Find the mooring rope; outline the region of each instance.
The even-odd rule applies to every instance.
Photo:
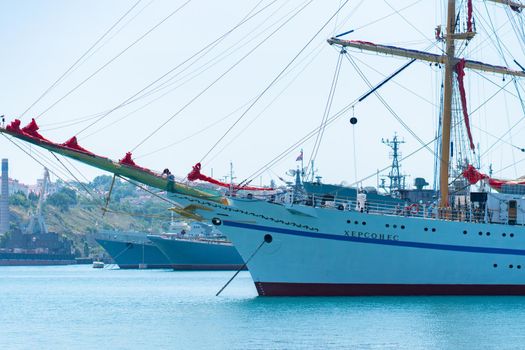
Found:
[[[219,296],[222,292],[233,280],[240,272],[241,271],[245,269],[247,265],[265,243],[271,243],[273,239],[271,235],[270,234],[266,234],[263,240],[257,248],[246,261],[235,273],[230,279],[216,294],[216,296]]]

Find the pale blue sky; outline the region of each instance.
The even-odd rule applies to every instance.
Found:
[[[0,58],[0,111],[9,121],[21,114],[136,1],[23,0],[0,2],[0,40],[2,51]],[[186,175],[242,112],[241,107],[264,89],[330,16],[342,1],[318,1],[313,2],[276,34],[134,152],[138,164],[158,170],[168,167],[177,175]],[[113,108],[237,24],[258,1],[215,1],[193,0],[149,35],[38,119],[43,135],[61,143],[84,128],[88,123],[77,123],[78,119]],[[336,23],[331,23],[312,43],[286,76],[253,108],[205,161],[204,172],[219,178],[227,174],[232,160],[238,180],[244,179],[320,123],[338,55],[324,40],[334,34]],[[280,21],[306,2],[291,0],[277,2],[234,32],[186,72],[191,72],[210,60],[217,64],[159,100],[119,121],[123,117],[159,95],[153,95],[112,113],[102,121],[79,135],[79,144],[95,152],[118,160],[171,116],[270,33]],[[406,155],[421,146],[391,115],[375,96],[354,107],[359,121],[354,131],[348,122],[350,112],[326,130],[317,160],[317,167],[327,182],[354,182],[354,163],[358,165],[358,179],[389,165],[388,150],[380,141],[396,132],[405,139],[402,151]],[[444,22],[441,1],[400,0],[396,1],[350,1],[337,18],[338,32],[359,29],[347,38],[425,49],[431,46],[436,25]],[[418,62],[394,80],[410,91],[392,82],[379,91],[400,117],[426,142],[433,137],[436,123],[440,69]],[[38,115],[184,2],[161,0],[142,0],[122,23],[132,20],[93,55],[24,116],[23,123]],[[495,140],[485,132],[501,135],[524,115],[511,94],[505,98],[498,96],[472,116],[475,140],[486,150]],[[494,14],[494,26],[501,29],[503,40],[512,40],[513,33],[504,7],[474,1],[477,28],[480,33],[468,46],[465,55],[497,64],[505,64],[495,53],[494,44],[486,35],[488,11]],[[0,156],[10,158],[11,176],[31,184],[43,173],[40,165],[2,137]],[[365,92],[367,87],[346,59],[343,63],[332,111],[337,110]],[[407,60],[353,52],[353,57],[372,83],[376,83],[402,65]],[[470,109],[474,109],[499,89],[494,84],[503,84],[500,77],[485,75],[489,80],[467,71],[467,86]],[[427,150],[403,162],[403,171],[413,177],[423,176],[430,182],[433,172],[433,158]],[[496,171],[523,158],[523,153],[513,153],[508,145],[502,142],[484,157],[486,168],[491,161]],[[262,176],[265,183],[295,166],[300,147]],[[511,57],[525,64],[523,49],[514,41],[509,41]],[[518,124],[511,135],[513,143],[521,146],[525,124]],[[523,163],[505,170],[501,175],[511,177],[525,173]],[[88,178],[103,173],[75,163],[76,167]],[[72,177],[55,163],[50,168],[68,180]],[[303,146],[308,160],[314,139]],[[192,137],[188,137],[215,122],[215,126]],[[229,48],[229,54],[219,61],[216,56]],[[373,178],[366,183],[374,186],[377,179]],[[218,122],[236,109],[236,114]],[[177,145],[155,151],[173,142]],[[513,86],[509,84],[509,91],[515,94]],[[270,3],[264,0],[258,8]],[[394,12],[407,7],[399,15]],[[355,143],[357,158],[353,157]]]

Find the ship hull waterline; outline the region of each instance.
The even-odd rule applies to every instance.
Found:
[[[212,221],[234,244],[243,259],[247,260],[254,254],[247,265],[260,296],[345,296],[392,295],[525,295],[525,227],[519,226],[439,220],[391,215],[366,214],[354,211],[308,207],[300,205],[288,207],[262,201],[243,199],[230,199],[231,205],[226,206],[183,196],[176,196],[179,203],[197,203],[208,206],[208,210],[198,210],[199,214]],[[271,235],[271,243],[263,243],[266,235]]]

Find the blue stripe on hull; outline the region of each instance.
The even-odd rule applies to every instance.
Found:
[[[313,238],[336,240],[368,244],[374,244],[416,248],[464,252],[497,254],[510,255],[516,255],[525,256],[525,250],[503,248],[481,247],[441,244],[404,241],[383,240],[367,238],[355,237],[322,233],[308,232],[282,228],[248,224],[237,222],[224,220],[223,223],[226,226],[261,231],[271,233],[271,232]]]

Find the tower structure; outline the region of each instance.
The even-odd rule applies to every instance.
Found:
[[[399,158],[401,155],[399,148],[400,144],[405,143],[405,141],[399,140],[397,135],[395,133],[392,140],[386,139],[382,139],[382,143],[388,146],[392,149],[390,156],[392,158],[392,162],[391,169],[388,176],[390,182],[388,187],[391,194],[396,192],[405,188],[405,175],[401,175],[400,169]]]
[[[32,213],[30,221],[26,231],[27,234],[47,234],[48,230],[43,216],[43,204],[47,196],[49,180],[49,172],[47,168],[44,168],[44,176],[41,185],[40,194],[38,204],[35,212]]]
[[[2,159],[2,173],[1,186],[0,209],[0,235],[4,234],[9,231],[9,209],[8,204],[9,192],[8,169],[8,159]]]

